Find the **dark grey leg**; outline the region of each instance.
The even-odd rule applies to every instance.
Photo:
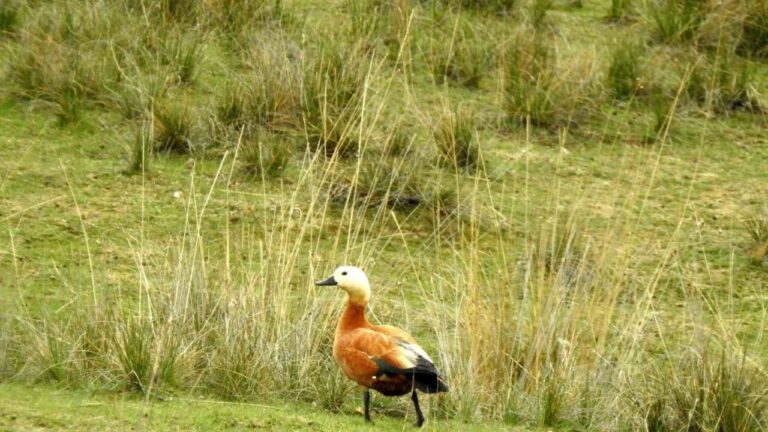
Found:
[[[370,400],[371,398],[370,391],[367,387],[363,394],[364,406],[364,413],[365,421],[369,423],[373,423],[370,417]]]
[[[417,427],[421,427],[423,424],[425,419],[420,408],[420,407],[417,395],[415,388],[412,393],[412,401],[413,401],[417,417],[417,419],[415,425]]]

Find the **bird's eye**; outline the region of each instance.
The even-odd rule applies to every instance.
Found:
[[[347,272],[345,271],[341,273],[343,275],[341,276],[346,276],[347,274]]]

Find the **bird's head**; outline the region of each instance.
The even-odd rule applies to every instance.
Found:
[[[336,269],[331,277],[324,280],[315,282],[315,285],[322,286],[338,286],[347,292],[350,302],[360,304],[366,304],[370,297],[370,287],[366,274],[360,269],[353,266],[341,266]]]

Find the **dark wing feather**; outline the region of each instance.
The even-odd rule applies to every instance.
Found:
[[[412,377],[415,387],[426,393],[444,392],[448,391],[448,386],[442,379],[434,364],[427,358],[410,348],[408,343],[399,343],[400,347],[408,352],[411,359],[415,366],[406,368],[396,366],[383,357],[375,357],[371,359],[377,364],[379,375],[392,375],[403,374]],[[419,348],[419,351],[424,351]]]

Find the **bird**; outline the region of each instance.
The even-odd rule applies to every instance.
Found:
[[[367,423],[372,423],[370,412],[371,388],[386,396],[401,396],[410,393],[416,413],[416,427],[421,427],[425,420],[419,404],[417,390],[426,393],[448,392],[448,386],[439,373],[430,357],[406,331],[393,326],[370,324],[365,315],[365,310],[371,295],[371,291],[367,275],[360,269],[353,266],[339,266],[328,279],[315,282],[316,286],[336,286],[347,292],[347,304],[337,324],[333,347],[333,357],[345,375],[363,387],[364,416]]]

